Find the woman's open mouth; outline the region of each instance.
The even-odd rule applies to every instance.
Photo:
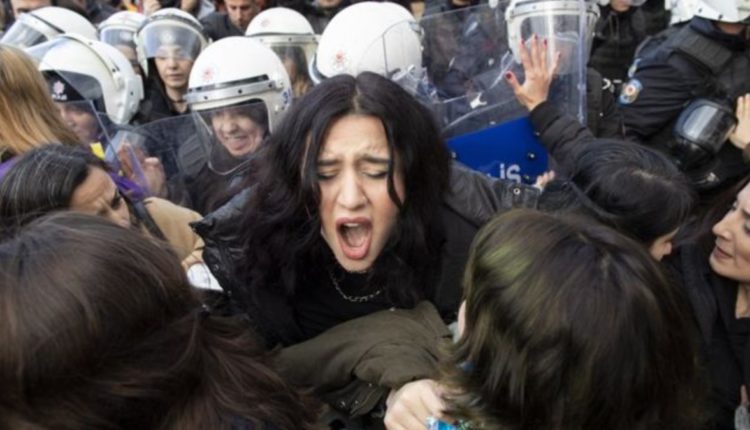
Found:
[[[372,240],[372,225],[371,221],[365,218],[356,218],[352,219],[342,218],[336,221],[336,230],[339,244],[344,255],[348,258],[354,260],[361,260],[368,256]]]

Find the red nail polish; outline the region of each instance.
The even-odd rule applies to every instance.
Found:
[[[505,74],[505,78],[509,80],[509,78],[510,80],[512,76],[511,72],[506,72]]]

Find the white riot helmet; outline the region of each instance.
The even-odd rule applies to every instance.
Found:
[[[670,25],[673,25],[689,21],[694,15],[698,6],[698,0],[667,0],[665,3],[665,9],[670,11]]]
[[[317,51],[314,58],[310,63],[310,74],[315,82],[341,74],[357,75],[362,72],[367,71],[376,73],[401,83],[406,80],[419,82],[424,74],[422,63],[422,31],[411,13],[401,6],[394,3],[366,1],[349,6],[334,16],[321,35]]]
[[[26,50],[39,61],[39,69],[45,77],[49,85],[52,98],[57,102],[86,102],[97,112],[104,112],[111,121],[117,124],[127,124],[136,112],[143,97],[143,88],[141,79],[133,71],[129,62],[120,51],[107,44],[75,35],[62,35],[50,41]]]
[[[99,40],[107,44],[115,47],[126,55],[134,70],[139,73],[140,67],[135,42],[135,36],[138,30],[145,21],[147,16],[136,12],[123,11],[113,14],[99,25]]]
[[[97,39],[97,30],[86,18],[68,9],[52,6],[48,6],[21,14],[3,36],[0,43],[23,48],[29,47],[44,42],[62,34],[76,34],[91,39]]]
[[[188,91],[186,98],[192,111],[202,111],[232,105],[252,99],[260,100],[268,107],[269,125],[271,132],[281,116],[289,106],[291,98],[290,82],[284,66],[272,50],[254,40],[242,37],[228,37],[220,40],[209,46],[197,59],[190,74]],[[230,55],[238,52],[244,55]]]
[[[629,6],[633,7],[637,7],[641,6],[646,3],[646,0],[629,0],[626,2]],[[598,4],[602,6],[606,6],[610,4],[612,0],[598,0]]]
[[[146,20],[146,16],[140,13],[127,11],[122,11],[114,14],[99,24],[99,40],[110,45],[115,46],[119,44],[126,44],[135,48],[135,36],[137,32]]]
[[[737,23],[750,24],[750,0],[713,0],[709,1],[703,0],[699,0],[695,12],[695,16],[697,16],[712,20],[730,23]]]
[[[246,35],[262,43],[272,49],[279,57],[286,66],[290,79],[296,83],[301,80],[309,84],[310,80],[307,69],[310,61],[314,57],[318,39],[311,25],[303,15],[292,9],[281,7],[275,7],[263,11],[251,21],[246,31]],[[302,94],[295,91],[295,96],[301,96]]]
[[[244,37],[228,37],[215,42],[203,51],[194,64],[190,75],[188,92],[185,97],[198,124],[198,131],[209,159],[209,167],[218,174],[227,174],[240,167],[274,128],[290,105],[292,98],[291,84],[284,65],[273,51],[256,40]],[[239,116],[245,121],[236,121]]]
[[[283,7],[273,7],[260,12],[250,23],[246,31],[246,36],[253,36],[257,37],[279,35],[314,35],[315,33],[308,20],[300,13],[292,9]]]
[[[137,33],[135,38],[139,62],[145,75],[149,75],[148,60],[160,56],[173,56],[195,60],[203,49],[208,45],[208,40],[203,32],[203,27],[199,21],[187,12],[174,8],[168,8],[159,10],[147,18]]]
[[[505,12],[505,16],[508,29],[508,43],[517,63],[521,63],[520,46],[521,41],[528,42],[534,34],[541,40],[547,39],[548,43],[548,64],[552,64],[553,57],[559,51],[565,58],[580,55],[584,63],[588,57],[593,39],[594,28],[600,14],[598,5],[590,0],[512,0]],[[565,74],[567,71],[565,65],[571,65],[575,62],[569,60],[562,63],[558,73]]]

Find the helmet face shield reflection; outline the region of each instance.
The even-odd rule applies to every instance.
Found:
[[[99,40],[112,46],[125,45],[135,49],[135,33],[134,31],[121,28],[110,27],[101,30],[99,34]]]
[[[358,72],[370,71],[395,80],[404,80],[407,75],[413,75],[413,80],[420,81],[424,71],[422,64],[422,52],[423,32],[421,27],[414,20],[405,20],[391,26],[372,42],[362,54],[360,62],[354,70]]]
[[[695,169],[710,160],[722,147],[733,131],[737,124],[737,119],[732,110],[726,105],[705,99],[695,99],[681,112],[673,129],[676,145],[671,149],[679,166],[685,170]]]
[[[314,56],[317,45],[317,41],[314,35],[276,35],[274,36],[259,36],[253,38],[272,49],[283,61],[282,55],[287,56],[294,55],[303,59],[306,68],[310,59]]]
[[[98,82],[89,76],[71,72],[55,71],[49,70],[42,72],[48,84],[50,95],[56,106],[63,120],[76,134],[82,143],[90,144],[95,143],[108,144],[106,136],[106,130],[101,120],[106,117],[102,92]]]
[[[76,134],[82,143],[92,144],[93,143],[100,143],[106,146],[107,140],[104,135],[104,128],[100,121],[100,116],[95,110],[94,105],[91,101],[85,100],[80,101],[54,102],[63,120]]]
[[[295,97],[301,97],[313,84],[308,72],[308,61],[314,53],[315,45],[305,46],[278,43],[269,46],[283,63],[292,85]]]
[[[548,64],[552,64],[552,61],[557,53],[561,53],[561,63],[557,73],[564,74],[571,72],[570,64],[587,58],[593,41],[593,32],[599,16],[598,4],[585,0],[556,0],[554,1],[519,1],[506,11],[506,18],[508,25],[509,48],[514,52],[515,60],[520,63],[520,51],[518,45],[522,42],[529,48],[532,37],[536,36],[541,41],[546,39],[548,44],[547,55]]]
[[[0,39],[0,43],[22,48],[33,46],[44,42],[48,40],[47,36],[39,30],[26,22],[24,19],[18,19]]]
[[[175,23],[167,22],[157,22],[150,25],[142,31],[143,49],[146,58],[179,59],[186,59],[195,60],[201,51],[203,41],[200,36],[193,30]]]
[[[257,100],[253,100],[230,106],[201,111],[193,114],[198,124],[199,136],[205,153],[208,158],[208,167],[219,175],[229,174],[246,165],[269,134],[268,113],[265,103]]]
[[[557,16],[532,16],[521,23],[520,31],[521,38],[524,42],[526,49],[530,51],[532,39],[535,35],[539,41],[547,40],[547,64],[552,64],[556,55],[560,54],[560,63],[557,71],[558,75],[571,73],[571,64],[574,63],[581,48],[584,59],[588,54],[588,46],[582,46],[582,42],[587,44],[591,41],[583,39],[580,32],[580,22],[577,15],[559,15]]]

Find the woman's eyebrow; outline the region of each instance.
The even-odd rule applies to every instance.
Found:
[[[364,155],[361,160],[368,163],[377,164],[387,165],[391,162],[389,157],[381,157],[370,155]]]
[[[336,165],[340,163],[341,162],[337,159],[333,158],[325,158],[318,160],[317,163],[316,163],[318,167],[326,167]]]

